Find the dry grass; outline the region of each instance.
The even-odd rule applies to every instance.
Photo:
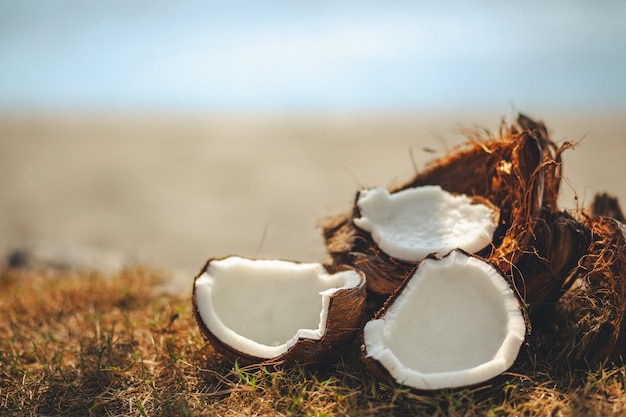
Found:
[[[626,367],[607,367],[578,373],[535,362],[527,358],[490,387],[437,392],[428,395],[376,380],[360,363],[354,350],[340,362],[325,369],[277,369],[259,366],[243,368],[221,360],[204,341],[192,317],[190,299],[155,294],[152,290],[164,275],[145,268],[131,268],[114,277],[73,273],[0,272],[0,414],[21,416],[76,415],[156,416],[181,415],[313,415],[317,416],[408,415],[496,416],[505,415],[624,415],[626,411]]]

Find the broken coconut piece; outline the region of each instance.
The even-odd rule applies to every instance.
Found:
[[[424,390],[451,388],[477,384],[492,379],[507,370],[515,362],[527,332],[525,314],[507,279],[491,264],[464,252],[456,250],[442,259],[428,258],[421,262],[412,274],[389,300],[376,319],[369,321],[364,327],[362,348],[365,362],[375,370],[406,386]]]
[[[479,203],[465,195],[454,195],[437,186],[425,186],[405,189],[392,194],[382,187],[360,191],[357,200],[360,217],[353,220],[356,226],[371,233],[373,239],[383,252],[397,259],[413,262],[418,262],[430,254],[444,255],[457,248],[473,253],[479,252],[491,243],[498,221],[498,211],[495,207]]]
[[[321,264],[270,260],[254,260],[234,256],[226,258],[209,260],[194,283],[193,300],[195,317],[203,333],[222,354],[233,359],[238,359],[245,363],[266,362],[292,362],[309,363],[318,361],[341,345],[351,340],[361,326],[363,307],[365,299],[365,279],[362,273],[351,269],[330,274]]]

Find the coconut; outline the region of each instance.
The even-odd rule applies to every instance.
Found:
[[[246,363],[317,363],[337,354],[343,345],[353,340],[362,326],[365,297],[365,276],[352,268],[331,273],[322,265],[315,263],[301,263],[277,260],[257,260],[233,256],[225,258],[209,260],[194,281],[193,302],[195,317],[203,333],[219,352],[228,358]]]
[[[486,252],[481,254],[493,262],[505,273],[511,273],[513,267],[523,254],[536,252],[528,246],[537,235],[533,232],[543,210],[555,208],[560,178],[560,154],[567,146],[558,148],[549,138],[543,124],[533,122],[524,116],[520,116],[517,125],[501,131],[498,137],[473,137],[455,152],[435,162],[423,172],[419,173],[410,181],[398,187],[389,188],[390,195],[421,186],[437,185],[447,192],[487,201],[499,211],[499,222]],[[360,228],[355,220],[360,217],[359,198],[359,193],[351,213],[329,218],[323,225],[324,235],[329,253],[334,263],[352,265],[365,272],[368,280],[368,290],[385,297],[398,288],[415,265],[415,261],[398,258],[384,252],[377,244],[369,232]]]
[[[526,317],[523,307],[505,276],[492,264],[463,251],[456,250],[441,259],[430,257],[422,261],[398,290],[390,298],[374,319],[364,326],[362,351],[364,360],[375,372],[380,373],[398,383],[421,390],[439,389],[473,385],[489,380],[505,372],[516,361],[528,329]]]
[[[533,319],[539,330],[536,335],[537,351],[552,360],[561,361],[569,365],[578,366],[610,360],[619,361],[624,350],[626,299],[626,229],[622,223],[609,217],[585,216],[583,222],[591,232],[591,243],[586,254],[582,257],[570,283],[553,307],[544,314]]]

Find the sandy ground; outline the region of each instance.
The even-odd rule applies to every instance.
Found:
[[[232,254],[310,261],[324,260],[324,249],[318,225],[322,217],[348,209],[358,188],[403,181],[427,163],[464,139],[455,131],[460,127],[478,126],[496,130],[503,115],[510,118],[514,112],[439,112],[397,114],[229,116],[209,115],[120,115],[5,116],[0,118],[0,251],[4,252],[17,247],[33,245],[55,256],[71,257],[109,269],[137,261],[169,269],[187,291],[194,275],[208,258]],[[560,202],[566,208],[576,207],[575,189],[580,206],[590,202],[595,192],[608,191],[626,203],[626,121],[625,112],[545,112],[529,115],[545,120],[557,141],[583,141],[564,156],[567,181]]]

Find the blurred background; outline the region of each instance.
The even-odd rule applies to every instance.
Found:
[[[622,179],[626,174],[626,35],[624,31],[626,3],[619,1],[592,2],[587,0],[525,1],[366,1],[220,1],[110,0],[105,2],[0,0],[0,251],[37,250],[48,256],[110,269],[133,262],[147,263],[191,278],[207,258],[232,254],[311,261],[325,259],[319,219],[349,209],[357,189],[402,181],[464,139],[457,133],[462,126],[497,130],[503,117],[512,122],[519,111],[546,122],[556,141],[582,141],[564,157],[567,180],[561,200],[565,208],[588,205],[596,191],[607,191],[626,201]]]

